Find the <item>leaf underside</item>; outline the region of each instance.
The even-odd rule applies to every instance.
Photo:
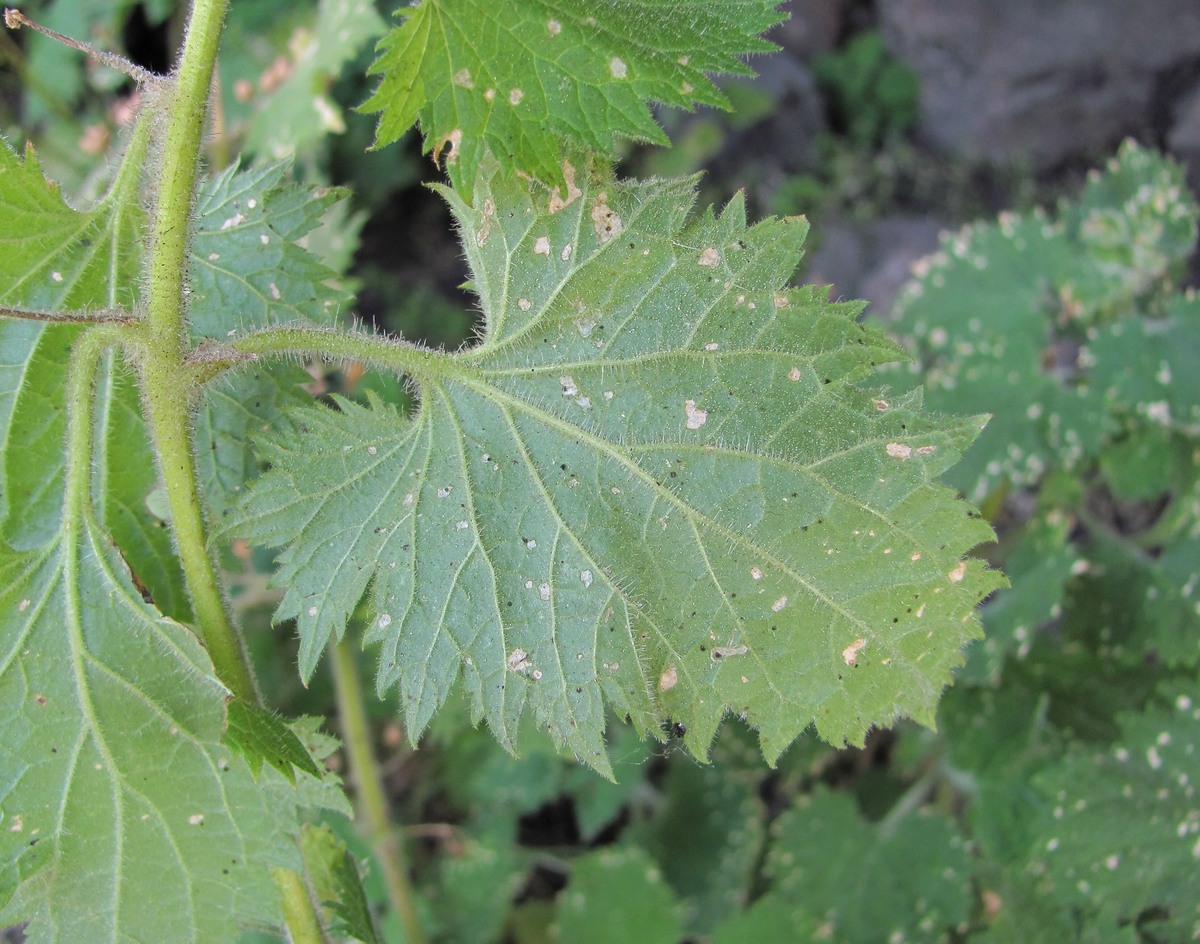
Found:
[[[592,150],[612,157],[618,137],[667,144],[646,102],[690,109],[699,104],[728,108],[726,98],[708,77],[714,73],[748,74],[741,55],[775,49],[758,35],[782,19],[775,0],[686,0],[669,4],[648,0],[427,0],[400,11],[405,20],[382,40],[371,74],[383,74],[379,86],[363,108],[380,114],[375,146],[388,145],[419,121],[426,151],[441,157],[456,187],[469,195],[485,152],[491,151],[506,168],[521,170],[553,185],[565,183],[561,164],[567,149]]]
[[[880,334],[855,322],[858,306],[828,304],[815,289],[783,289],[797,262],[807,227],[803,220],[772,220],[747,229],[740,197],[721,214],[686,221],[694,196],[692,181],[618,183],[602,172],[581,180],[579,196],[564,208],[541,185],[492,169],[477,182],[475,207],[445,190],[459,224],[487,327],[480,346],[445,358],[420,381],[421,407],[410,420],[382,403],[310,409],[294,417],[299,430],[264,444],[272,470],[252,487],[230,531],[282,547],[277,584],[287,589],[276,618],[298,621],[303,675],[310,675],[330,634],[339,635],[370,585],[370,641],[380,644],[379,691],[398,685],[410,733],[417,737],[458,681],[501,742],[511,749],[521,713],[529,710],[557,741],[603,772],[606,705],[652,735],[667,718],[685,726],[688,746],[702,757],[723,715],[735,711],[759,730],[763,753],[772,761],[810,724],[829,741],[860,743],[868,728],[908,714],[928,723],[966,640],[978,635],[972,609],[1001,579],[962,554],[991,535],[976,513],[933,480],[977,434],[981,421],[922,415],[918,393],[889,403],[851,385],[900,352]]]
[[[242,724],[234,741],[260,765],[259,754],[287,773],[264,769],[258,779],[224,738],[226,696],[203,649],[182,623],[191,614],[164,514],[135,376],[115,351],[103,361],[95,381],[90,514],[64,514],[66,379],[72,346],[87,326],[6,319],[0,322],[0,433],[5,453],[0,493],[0,924],[27,922],[30,942],[234,940],[240,925],[278,920],[268,866],[294,860],[295,805],[337,807],[340,796],[308,755],[294,734],[273,724],[265,733]],[[0,143],[0,302],[45,312],[111,308],[136,313],[145,213],[140,204],[145,129],[139,129],[108,193],[95,206],[77,211],[43,175],[31,148],[23,160]],[[231,329],[279,320],[329,320],[340,296],[322,283],[331,274],[295,244],[336,193],[306,206],[301,191],[281,185],[283,167],[222,175],[205,190],[193,248],[192,310],[204,332],[222,338]],[[271,419],[297,392],[298,369],[285,365],[209,389],[198,423],[203,487],[218,514],[256,465],[244,433]],[[288,302],[274,297],[279,286],[292,293]]]
[[[246,765],[221,743],[224,689],[215,678],[207,656],[191,632],[144,604],[107,537],[89,520],[76,542],[72,532],[33,552],[0,551],[0,810],[0,924],[29,920],[29,941],[232,941],[240,921],[270,921],[274,894],[264,863],[286,864],[294,854],[287,832],[294,827],[294,810],[254,782]]]

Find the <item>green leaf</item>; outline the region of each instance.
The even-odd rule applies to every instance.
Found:
[[[492,820],[486,827],[482,836],[466,835],[441,857],[435,900],[443,938],[450,941],[491,942],[504,940],[505,923],[515,898],[526,881],[531,855],[517,844],[515,830]]]
[[[278,323],[305,322],[319,324],[334,324],[343,305],[349,305],[349,295],[330,284],[337,275],[296,242],[317,226],[325,209],[344,196],[344,191],[329,188],[317,194],[284,181],[288,165],[278,163],[242,170],[234,164],[208,181],[198,196],[191,248],[188,320],[193,337],[222,339],[235,332]]]
[[[1186,185],[1184,168],[1173,160],[1127,139],[1101,172],[1092,174],[1077,203],[1062,207],[1062,215],[1079,243],[1084,258],[1074,278],[1066,283],[1064,296],[1070,305],[1081,309],[1071,313],[1088,321],[1126,314],[1135,302],[1169,281],[1173,269],[1177,272],[1195,247],[1200,209]]]
[[[0,900],[13,896],[0,913],[0,924],[27,921],[31,944],[132,941],[179,942],[232,940],[241,921],[274,921],[277,908],[267,864],[290,865],[295,853],[287,834],[294,828],[294,809],[255,784],[248,769],[219,741],[225,719],[222,688],[201,645],[189,631],[142,602],[109,538],[85,519],[36,552],[0,551],[0,742],[5,752],[0,779]]]
[[[144,134],[135,138],[118,175],[104,198],[85,212],[68,206],[57,186],[43,177],[35,152],[28,146],[24,161],[0,141],[0,216],[5,222],[0,235],[0,303],[41,311],[93,310],[107,308],[132,309],[139,268],[138,242],[145,222],[138,191]],[[66,431],[63,397],[68,349],[80,330],[79,326],[0,320],[0,426],[5,456],[0,477],[0,514],[4,515],[5,534],[16,547],[29,548],[40,545],[58,531],[63,481],[62,441]]]
[[[748,900],[765,837],[765,809],[758,795],[758,777],[735,774],[719,761],[711,767],[701,767],[686,761],[672,765],[662,786],[663,809],[639,837],[639,844],[655,857],[664,876],[683,904],[687,930],[696,936],[704,935],[721,919],[743,907]]]
[[[1095,455],[1104,428],[1094,406],[1073,388],[1064,386],[1056,372],[1045,368],[1059,357],[1050,323],[1060,277],[1071,265],[1071,247],[1062,230],[1039,213],[1026,218],[1006,216],[997,225],[972,225],[945,240],[939,251],[917,266],[918,278],[904,289],[897,304],[897,329],[921,355],[921,367],[913,365],[911,373],[922,377],[931,409],[994,412],[988,428],[949,477],[974,500],[981,501],[1001,484],[1026,485],[1036,483],[1047,469],[1060,463],[1070,468],[1082,454]],[[1063,426],[1066,417],[1070,426],[1088,431],[1085,441],[1074,439],[1060,449],[1049,441]]]
[[[276,616],[299,621],[301,673],[310,676],[330,634],[340,634],[368,584],[372,585],[369,640],[381,643],[379,691],[398,683],[411,737],[417,738],[460,677],[474,711],[510,749],[522,712],[603,772],[605,703],[653,735],[667,718],[686,726],[688,747],[703,756],[726,711],[745,715],[771,761],[810,724],[827,740],[860,742],[868,729],[906,714],[928,722],[965,642],[976,634],[972,607],[1002,579],[961,555],[992,533],[984,521],[934,480],[975,436],[980,420],[926,417],[917,394],[888,403],[852,386],[898,349],[854,319],[859,307],[827,304],[816,289],[785,290],[806,233],[803,220],[772,220],[747,229],[740,197],[722,213],[685,222],[693,191],[689,182],[618,183],[602,174],[583,181],[578,200],[554,213],[546,190],[516,176],[481,178],[474,209],[450,193],[487,323],[483,344],[460,354],[434,356],[420,380],[421,409],[410,421],[380,402],[307,410],[295,418],[302,431],[264,446],[272,469],[249,493],[233,530],[259,542],[284,545],[276,584],[287,589]]]
[[[1056,223],[1039,211],[1024,217],[1004,213],[997,224],[970,226],[946,240],[940,250],[919,266],[919,277],[904,290],[897,305],[899,331],[915,340],[929,369],[925,379],[932,409],[993,410],[996,418],[950,479],[979,502],[1004,481],[1020,486],[1036,483],[1050,466],[1070,470],[1097,457],[1119,425],[1111,414],[1134,411],[1155,421],[1195,427],[1198,417],[1189,356],[1195,349],[1195,314],[1184,309],[1165,323],[1135,321],[1130,317],[1158,309],[1165,279],[1193,246],[1198,209],[1183,187],[1181,169],[1162,157],[1128,143],[1102,175],[1095,175],[1078,201],[1061,205]],[[1086,351],[1079,346],[1090,332]]]
[[[981,611],[986,637],[968,648],[966,665],[959,679],[966,681],[991,683],[998,679],[1005,660],[1011,656],[1025,658],[1035,635],[1054,617],[1060,613],[1065,586],[1075,571],[1084,565],[1069,537],[1072,522],[1063,514],[1054,511],[1031,519],[1021,531],[1014,545],[1005,556],[1004,565],[1012,586],[998,593]]]
[[[715,929],[711,936],[712,944],[759,944],[770,941],[816,941],[822,938],[822,923],[794,903],[782,900],[775,896],[765,896],[745,910],[732,915]]]
[[[0,143],[0,215],[7,221],[0,239],[0,302],[45,311],[133,308],[140,271],[138,242],[145,224],[139,189],[146,130],[137,129],[107,195],[83,212],[69,206],[55,185],[44,179],[32,148],[23,161]],[[0,472],[0,513],[6,538],[17,549],[33,549],[51,540],[60,530],[64,464],[65,410],[64,394],[69,350],[82,329],[78,326],[3,319],[0,323],[0,426],[4,457]],[[157,485],[157,473],[131,372],[113,358],[109,358],[96,385],[98,455],[94,496],[100,520],[113,533],[142,584],[163,613],[179,620],[191,617],[169,533],[147,504]]]
[[[822,789],[811,796],[805,796],[776,822],[765,869],[773,884],[768,895],[823,917],[833,939],[848,944],[894,940],[915,941],[950,940],[949,931],[967,919],[970,902],[970,871],[962,840],[947,817],[920,812],[906,816],[890,830],[863,822],[851,797]]]
[[[568,150],[589,150],[615,157],[616,138],[627,138],[666,145],[667,139],[650,114],[647,100],[689,110],[697,104],[727,108],[726,99],[708,77],[713,73],[749,74],[739,56],[776,48],[757,36],[782,19],[776,0],[689,0],[664,5],[656,0],[608,0],[586,4],[557,0],[428,0],[399,11],[405,20],[379,43],[380,55],[369,72],[383,77],[363,110],[381,114],[375,146],[388,145],[419,121],[425,150],[443,159],[454,185],[469,196],[486,151],[495,155],[506,169],[520,170],[561,188],[565,199],[571,199],[573,173],[563,163]]]
[[[306,824],[301,832],[301,847],[310,884],[318,898],[334,917],[336,925],[330,929],[362,944],[378,944],[378,939],[364,888],[358,864],[353,855],[327,825]]]
[[[1200,377],[1194,367],[1200,357],[1200,298],[1191,295],[1174,297],[1168,301],[1166,318],[1118,321],[1097,331],[1089,339],[1086,350],[1096,396],[1102,398],[1109,410],[1140,422],[1179,431],[1193,437],[1200,436]]]
[[[250,121],[245,143],[246,150],[277,160],[291,157],[327,134],[345,132],[345,122],[339,106],[330,95],[330,87],[367,41],[384,33],[386,24],[369,0],[322,0],[310,25],[293,33],[288,49],[290,70],[286,78],[256,110]]]
[[[1200,758],[1194,748],[1196,727],[1200,719],[1200,689],[1192,682],[1164,692],[1167,703],[1124,718],[1118,743],[1101,751],[1077,750],[1037,782],[1055,806],[1031,855],[1034,872],[1045,876],[1038,891],[1076,909],[1083,919],[1084,939],[1110,940],[1120,927],[1136,924],[1148,940],[1190,940],[1200,933],[1200,814],[1197,810],[1193,786],[1200,778]]]
[[[607,848],[586,855],[573,862],[569,884],[559,899],[557,911],[558,941],[573,944],[622,944],[633,940],[643,944],[676,944],[683,935],[677,905],[658,868],[643,851],[637,848],[617,849]]]
[[[278,770],[291,782],[295,782],[295,769],[320,778],[321,772],[297,735],[281,717],[259,706],[234,698],[228,704],[224,742],[243,756],[253,775],[257,778],[265,761]]]
[[[218,521],[230,514],[245,484],[262,470],[262,461],[251,446],[252,437],[271,429],[286,428],[287,412],[309,403],[311,399],[301,386],[313,378],[297,365],[277,364],[255,364],[252,370],[238,371],[207,385],[203,392],[196,419],[196,447],[198,476],[210,515]]]
[[[138,244],[146,219],[137,194],[145,141],[140,129],[115,181],[103,199],[85,212],[69,207],[56,184],[44,178],[32,146],[27,146],[23,162],[6,144],[0,143],[0,214],[6,222],[0,234],[0,301],[43,311],[113,307],[132,309],[139,262]]]

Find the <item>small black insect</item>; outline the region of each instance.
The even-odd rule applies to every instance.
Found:
[[[668,719],[662,723],[661,728],[668,738],[683,738],[686,734],[687,729],[684,724]]]

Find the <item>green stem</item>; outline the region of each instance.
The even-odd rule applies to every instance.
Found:
[[[133,324],[134,319],[131,313],[122,309],[101,309],[92,311],[82,310],[53,312],[18,307],[0,306],[0,317],[56,323],[89,324]]]
[[[68,423],[66,454],[67,458],[63,521],[64,531],[77,537],[89,504],[90,477],[92,468],[94,385],[100,361],[105,352],[123,343],[123,332],[115,326],[102,326],[85,332],[72,348],[66,395]]]
[[[255,704],[259,701],[248,659],[227,612],[214,561],[208,552],[198,490],[190,423],[190,406],[195,387],[185,363],[187,348],[184,293],[188,243],[187,236],[197,175],[205,114],[226,0],[195,0],[179,65],[163,104],[167,121],[160,143],[161,167],[158,196],[151,225],[151,254],[146,295],[148,337],[141,368],[143,392],[158,455],[178,551],[198,627],[220,680],[237,696]]]
[[[358,809],[362,816],[361,826],[380,866],[390,905],[397,914],[405,931],[407,944],[425,944],[426,939],[415,914],[402,842],[393,825],[374,750],[364,703],[364,696],[354,650],[344,638],[330,646],[338,709],[352,779],[357,791]]]
[[[272,868],[272,877],[279,893],[291,944],[327,944],[311,897],[301,876],[292,870],[280,868]]]
[[[426,378],[444,376],[453,370],[450,355],[405,341],[353,333],[304,328],[278,327],[250,334],[229,343],[228,347],[237,354],[291,354],[352,359],[373,366]]]
[[[152,258],[147,289],[147,308],[156,349],[176,351],[180,358],[186,344],[183,291],[188,243],[187,234],[198,171],[202,135],[207,109],[207,103],[227,0],[195,0],[189,20],[180,61],[163,105],[167,120],[161,141],[161,171],[151,233]]]

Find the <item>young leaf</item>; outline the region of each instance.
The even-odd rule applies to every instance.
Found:
[[[224,691],[196,637],[143,602],[108,537],[90,520],[72,522],[63,534],[37,551],[17,552],[0,547],[0,738],[6,752],[0,777],[0,884],[0,902],[13,896],[0,913],[0,925],[27,920],[31,944],[147,940],[161,943],[234,940],[238,922],[274,920],[275,897],[265,864],[289,864],[295,853],[287,834],[294,829],[294,806],[273,801],[221,741]]]
[[[617,137],[667,144],[646,103],[652,101],[684,109],[699,104],[728,108],[725,98],[707,76],[713,73],[748,74],[739,56],[776,48],[757,36],[782,19],[776,0],[687,0],[666,5],[656,0],[612,0],[583,4],[566,0],[425,0],[400,12],[406,21],[382,39],[371,74],[383,74],[378,88],[363,108],[381,114],[375,146],[388,145],[419,121],[425,150],[442,159],[456,187],[469,196],[485,152],[490,151],[506,167],[530,174],[570,195],[573,182],[562,161],[567,149],[586,149],[614,157]]]
[[[284,719],[262,707],[234,698],[228,703],[224,741],[244,757],[253,775],[257,778],[265,761],[275,768],[291,782],[295,783],[295,769],[317,778],[321,777],[321,772],[299,738]]]
[[[379,690],[398,683],[411,737],[417,737],[460,677],[478,717],[510,748],[522,711],[604,772],[605,702],[650,734],[668,717],[687,728],[687,745],[702,756],[726,711],[744,714],[771,760],[811,723],[826,740],[860,742],[868,728],[906,714],[928,721],[966,640],[977,634],[971,610],[1001,579],[961,555],[991,534],[972,509],[932,481],[976,435],[980,420],[935,419],[920,413],[917,395],[887,403],[852,386],[899,350],[854,319],[858,307],[827,304],[816,290],[784,290],[807,231],[801,220],[769,221],[747,229],[740,198],[722,213],[685,222],[694,193],[689,182],[618,183],[602,172],[583,181],[579,198],[563,209],[536,183],[494,171],[480,179],[475,208],[450,193],[487,323],[482,345],[454,355],[427,355],[419,413],[410,421],[379,402],[309,410],[295,418],[304,431],[266,444],[271,470],[249,493],[232,531],[286,548],[276,581],[287,589],[276,618],[299,620],[302,674],[310,676],[331,632],[340,636],[364,589],[373,583],[370,639],[381,643]]]
[[[353,855],[327,825],[306,824],[301,832],[301,847],[310,884],[314,892],[336,921],[332,930],[362,944],[379,944],[357,861]]]

